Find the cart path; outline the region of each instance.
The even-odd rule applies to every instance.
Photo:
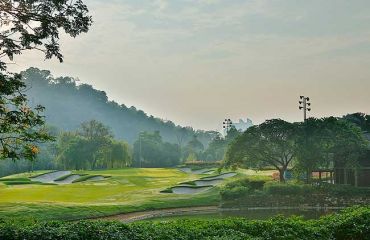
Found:
[[[106,217],[99,218],[99,220],[117,220],[126,223],[142,220],[153,218],[171,216],[178,216],[192,214],[200,214],[215,213],[219,211],[219,207],[215,206],[204,206],[200,207],[189,207],[177,208],[163,209],[147,211],[136,212],[120,214]]]

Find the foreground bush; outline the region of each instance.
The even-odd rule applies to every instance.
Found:
[[[262,180],[251,180],[247,178],[242,178],[228,183],[222,188],[220,192],[221,198],[225,200],[229,200],[242,197],[248,195],[246,194],[252,193],[256,191],[262,190],[264,185],[266,182]]]
[[[0,221],[0,240],[63,240],[67,239],[76,240],[99,240],[103,239],[108,240],[167,240],[174,239],[185,240],[208,239],[227,239],[231,240],[242,239],[312,239],[329,240],[333,239],[346,240],[362,240],[369,239],[370,233],[370,207],[355,207],[347,210],[339,214],[324,217],[318,220],[305,221],[300,218],[290,218],[276,217],[266,221],[251,221],[243,219],[196,220],[182,220],[162,222],[145,222],[130,224],[125,224],[117,222],[97,221],[63,222],[37,222],[29,221],[25,222],[15,221]]]

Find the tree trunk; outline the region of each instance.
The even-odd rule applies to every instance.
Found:
[[[284,168],[280,169],[278,169],[279,171],[279,176],[280,182],[283,182],[281,183],[285,182],[284,173],[286,169]]]

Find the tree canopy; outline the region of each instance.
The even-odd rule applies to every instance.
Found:
[[[225,166],[244,166],[250,168],[254,168],[273,167],[279,171],[280,175],[280,180],[284,182],[284,173],[288,167],[293,168],[299,172],[306,172],[308,181],[311,172],[316,169],[321,168],[325,168],[337,166],[342,167],[356,167],[358,164],[358,160],[364,152],[368,144],[364,137],[360,128],[354,124],[345,120],[332,117],[320,119],[311,118],[302,123],[291,123],[278,119],[268,120],[261,124],[250,128],[232,142],[227,150],[225,162]]]
[[[88,14],[87,7],[79,0],[75,1],[59,0],[50,1],[44,0],[34,0],[30,1],[26,0],[0,0],[0,24],[1,28],[0,33],[0,159],[19,159],[23,158],[33,160],[39,151],[36,144],[50,140],[52,139],[43,128],[44,122],[44,118],[42,112],[44,108],[38,105],[33,108],[28,107],[27,95],[25,95],[26,85],[21,79],[21,75],[7,72],[8,60],[13,61],[15,55],[20,55],[23,51],[30,50],[37,50],[43,52],[47,60],[55,56],[60,62],[64,59],[60,51],[59,40],[61,28],[67,34],[74,37],[83,32],[87,32],[91,22],[91,18]]]
[[[153,132],[141,132],[138,137],[134,144],[134,166],[139,167],[172,167],[178,165],[180,162],[180,150],[179,145],[166,142],[163,141],[159,131]]]
[[[83,123],[78,131],[72,132],[62,132],[58,138],[58,143],[57,145],[58,151],[56,159],[57,165],[65,169],[74,169],[78,170],[83,169],[98,169],[117,168],[129,166],[132,161],[132,155],[130,147],[126,142],[113,139],[113,136],[110,132],[109,128],[105,126],[101,123],[95,120],[91,120],[91,121]]]
[[[295,156],[296,144],[296,126],[280,119],[275,119],[271,120],[268,120],[261,124],[256,126],[253,126],[248,129],[240,136],[236,138],[230,146],[226,154],[226,166],[242,165],[251,168],[260,168],[268,166],[271,166],[277,169],[280,173],[280,180],[284,181],[283,175],[289,165]]]

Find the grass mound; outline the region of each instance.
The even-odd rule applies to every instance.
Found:
[[[105,179],[110,177],[110,176],[94,175],[87,175],[83,176],[71,182],[74,183],[83,182],[88,180],[92,180],[94,178],[101,177]]]
[[[0,182],[6,182],[17,181],[28,182],[32,181],[28,178],[2,178],[1,177]]]
[[[55,185],[57,184],[51,183],[44,183],[36,181],[3,181],[3,184],[10,186],[15,185]]]

